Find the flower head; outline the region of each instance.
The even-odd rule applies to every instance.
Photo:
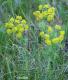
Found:
[[[34,12],[33,13],[33,14],[36,18],[37,21],[44,19],[45,19],[49,22],[53,20],[55,15],[55,8],[50,6],[49,4],[44,4],[46,5],[39,5],[39,10],[38,10]],[[40,12],[40,10],[41,10],[41,11]]]
[[[43,9],[43,5],[39,5],[39,10],[42,10]]]
[[[51,45],[51,40],[47,39],[46,41],[45,39],[45,43],[48,45]]]
[[[45,34],[45,38],[46,40],[50,38],[50,35],[49,34]]]
[[[11,29],[7,29],[7,31],[6,31],[9,36],[12,32],[12,30]]]
[[[65,31],[60,31],[60,35],[64,35],[65,33]]]
[[[54,38],[54,32],[53,34],[54,30],[53,27],[50,26],[49,25],[47,30],[49,31],[46,33],[42,32],[44,31],[40,32],[40,35],[48,46],[49,45],[60,43],[63,41],[65,32],[64,29],[63,31],[61,27],[61,31],[56,31],[56,34]],[[51,32],[53,33],[50,33]],[[44,35],[44,36],[43,37],[43,35]]]
[[[14,23],[12,22],[14,22],[14,18],[12,16],[10,19],[10,22]]]
[[[17,38],[21,38],[22,37],[22,33],[20,32],[19,31],[16,35]]]
[[[43,31],[39,33],[40,37],[44,37],[44,32]]]
[[[50,21],[54,20],[54,16],[52,15],[48,15],[47,20],[48,22],[52,22]]]
[[[20,16],[16,16],[16,18],[12,18],[14,17],[10,18],[10,19],[5,25],[7,34],[11,34],[14,33],[14,34],[17,38],[21,38],[21,37],[25,31],[29,29],[29,27],[25,19],[21,19],[23,18]]]
[[[42,7],[45,8],[50,8],[50,5],[48,4],[46,4]]]
[[[22,17],[20,16],[16,16],[17,21],[18,20],[22,20]]]
[[[59,25],[55,25],[55,29],[57,30],[61,30],[61,26]]]
[[[59,38],[57,37],[58,38],[53,38],[52,41],[52,43],[58,43],[59,42]]]
[[[48,26],[48,32],[52,32],[53,30],[51,26]]]

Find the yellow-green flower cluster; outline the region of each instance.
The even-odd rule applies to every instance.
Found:
[[[55,15],[55,8],[50,6],[49,4],[45,4],[43,5],[39,5],[38,11],[33,12],[33,14],[36,18],[36,20],[41,20],[45,18],[47,18],[45,19],[49,22],[53,20]]]
[[[56,44],[62,42],[64,38],[65,31],[64,30],[63,31],[60,25],[55,25],[54,29],[53,27],[50,26],[48,26],[48,29],[46,34],[42,31],[42,32],[41,31],[39,35],[40,35],[41,38],[44,39],[44,41],[48,45]],[[51,37],[52,32],[55,30],[57,31],[57,34],[56,37],[53,38],[53,37]],[[59,33],[59,36],[58,36]],[[58,32],[60,32],[58,33]],[[57,30],[58,30],[58,31]]]
[[[25,19],[21,19],[23,18],[20,16],[16,16],[16,18],[11,17],[10,20],[6,23],[5,24],[7,34],[11,34],[14,33],[15,34],[17,38],[21,38],[24,32],[29,29],[29,27]]]

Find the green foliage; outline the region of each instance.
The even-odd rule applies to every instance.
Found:
[[[47,25],[48,24],[43,21],[42,21],[37,24],[33,16],[33,11],[37,9],[38,4],[50,3],[50,4],[55,6],[57,8],[58,12],[59,21],[60,23],[58,24],[62,24],[65,31],[65,39],[68,39],[68,3],[67,5],[68,1],[67,0],[63,1],[65,0],[0,0],[0,33],[0,80],[67,80],[68,78],[68,52],[65,52],[65,40],[60,44],[63,44],[59,46],[59,45],[46,46],[42,41],[40,37],[38,35],[40,30],[45,31],[46,27],[43,27]],[[11,16],[15,17],[16,15],[20,15],[27,20],[29,25],[30,25],[30,29],[28,34],[19,40],[14,37],[15,36],[10,36],[6,34],[5,30],[4,23],[8,21]],[[58,23],[57,21],[54,23]]]

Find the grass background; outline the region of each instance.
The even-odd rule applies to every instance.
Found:
[[[68,47],[68,0],[36,0],[0,0],[0,80],[68,80],[68,51],[67,53]],[[62,49],[60,49],[60,46],[55,46],[47,47],[43,44],[44,47],[41,46],[38,42],[38,38],[37,33],[39,30],[38,31],[38,26],[35,21],[32,13],[36,10],[38,5],[41,4],[45,4],[43,3],[48,3],[54,6],[58,9],[58,17],[60,18],[56,23],[62,24],[65,31],[65,39],[62,44],[63,44]],[[8,21],[11,16],[15,17],[16,15],[20,15],[28,21],[28,25],[29,23],[31,28],[32,29],[26,37],[22,38],[21,40],[17,40],[11,37],[9,39],[9,36],[5,33],[4,24],[4,23]],[[40,27],[42,24],[42,26],[45,24],[41,23],[43,24],[40,23]],[[29,50],[26,49],[28,48]]]

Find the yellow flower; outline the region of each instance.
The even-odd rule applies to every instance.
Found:
[[[19,27],[19,31],[18,29],[19,32],[24,32],[24,28],[23,27]]]
[[[49,34],[45,34],[45,38],[46,40],[50,38],[50,35]]]
[[[16,37],[19,38],[23,37],[22,36],[22,34],[23,33],[20,32],[16,33]]]
[[[50,5],[48,4],[46,4],[42,7],[45,8],[50,8]]]
[[[52,32],[53,30],[51,26],[48,26],[48,32]]]
[[[15,23],[18,24],[20,23],[20,21],[16,19],[15,18]]]
[[[33,14],[36,18],[37,21],[43,19],[43,15],[40,11],[37,11],[33,12]]]
[[[43,5],[39,5],[39,10],[42,10],[43,9]]]
[[[39,20],[43,19],[43,16],[41,12],[37,17],[36,19]]]
[[[42,20],[44,18],[46,18],[48,22],[49,22],[53,20],[55,15],[55,8],[50,6],[49,4],[44,4],[46,5],[39,5],[39,10],[41,10],[45,8],[47,8],[47,10],[39,11],[37,11],[33,12],[33,14],[36,18],[37,21]]]
[[[45,18],[48,14],[47,11],[43,11],[42,14]]]
[[[15,32],[17,32],[18,28],[16,27],[15,26],[12,30],[13,34]]]
[[[12,22],[14,22],[14,18],[12,18],[14,17],[10,18],[10,22],[14,23]]]
[[[65,31],[60,31],[60,35],[64,35],[65,33]]]
[[[22,24],[26,24],[26,20],[24,18],[21,22]]]
[[[21,38],[24,31],[27,30],[28,30],[29,26],[25,23],[27,23],[25,19],[21,19],[23,18],[20,16],[16,16],[15,20],[13,17],[11,18],[10,19],[5,25],[7,34],[15,33],[15,34],[17,38]]]
[[[20,16],[16,16],[17,21],[18,20],[22,20],[22,17]]]
[[[52,7],[48,9],[48,13],[49,15],[54,14],[55,14],[55,9],[56,8]]]
[[[45,43],[48,45],[51,45],[51,40],[47,39],[46,41],[45,39]]]
[[[5,24],[6,28],[11,28],[15,25],[14,24],[9,22]]]
[[[44,32],[43,31],[39,33],[40,37],[44,37]]]
[[[59,41],[59,37],[55,38],[53,38],[52,41],[52,43],[58,43]]]
[[[55,28],[57,30],[61,30],[61,26],[60,25],[56,25]]]
[[[35,16],[38,16],[40,13],[40,11],[37,11],[33,12],[34,17]]]
[[[17,25],[18,29],[19,27],[23,27],[23,26],[21,23]]]
[[[59,42],[63,41],[64,37],[65,36],[61,35],[59,37]]]
[[[7,29],[6,33],[7,31],[7,35],[8,33],[9,35],[13,32],[12,31],[11,29]]]
[[[27,25],[26,24],[24,28],[25,30],[25,31],[29,29],[29,26]]]
[[[47,20],[49,22],[53,20],[54,18],[54,16],[52,15],[48,15]]]
[[[5,26],[7,29],[9,24],[7,22],[6,24],[5,22]]]
[[[33,14],[36,18],[37,21],[42,19],[43,17],[42,13],[40,11],[36,11],[34,12],[33,13]]]

